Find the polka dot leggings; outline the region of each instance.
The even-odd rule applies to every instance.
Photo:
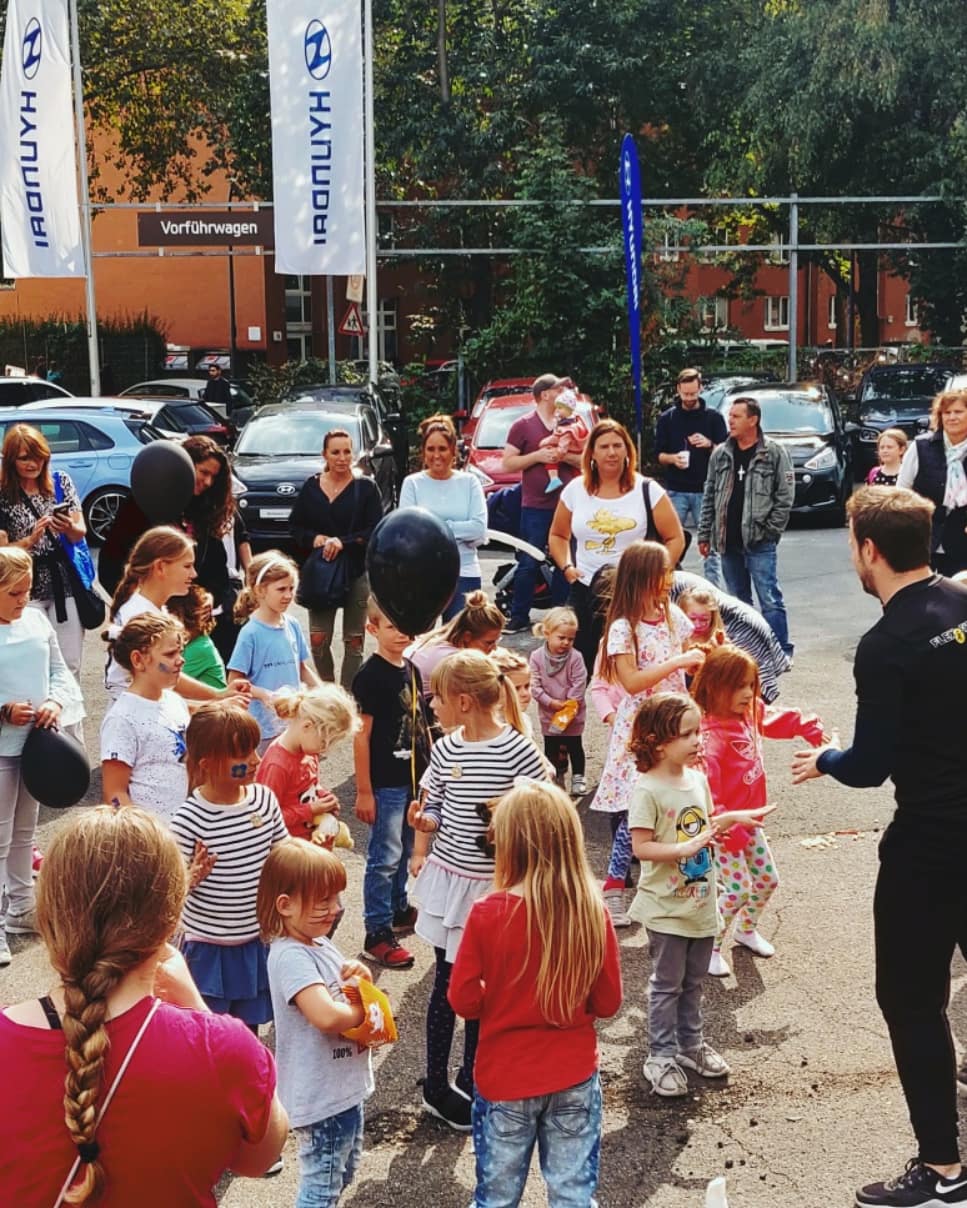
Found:
[[[763,830],[756,827],[745,847],[737,853],[721,848],[716,848],[718,867],[718,905],[721,918],[721,927],[715,947],[720,948],[734,922],[738,931],[746,934],[756,929],[761,914],[778,884],[778,876],[773,857]]]
[[[431,1099],[446,1094],[449,1083],[449,1062],[456,1017],[446,997],[453,965],[445,959],[445,949],[435,948],[436,963],[434,981],[426,1017],[427,1070],[424,1087],[426,1095]],[[479,1032],[479,1020],[466,1020],[464,1024],[464,1044],[463,1061],[455,1079],[456,1084],[468,1095],[473,1095],[473,1068]]]

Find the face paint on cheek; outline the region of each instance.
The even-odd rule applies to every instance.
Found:
[[[232,778],[237,779],[245,779],[249,773],[249,765],[245,763],[231,765],[230,772]]]

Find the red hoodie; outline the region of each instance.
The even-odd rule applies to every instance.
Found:
[[[755,703],[754,717],[718,716],[705,715],[702,722],[704,768],[711,790],[715,814],[736,810],[758,809],[768,804],[761,740],[763,736],[778,739],[804,738],[813,746],[821,745],[824,737],[822,722],[816,715],[803,715],[799,710],[770,707],[760,700]],[[718,841],[729,851],[738,852],[744,848],[752,833],[748,827],[735,825]]]

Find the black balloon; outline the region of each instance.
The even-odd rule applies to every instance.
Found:
[[[63,731],[44,729],[35,726],[27,737],[21,757],[21,775],[28,792],[43,805],[56,809],[67,808],[76,804],[86,795],[90,784],[91,771],[85,749],[77,739]]]
[[[453,597],[459,576],[460,556],[455,540],[446,525],[432,513],[421,507],[396,509],[379,523],[369,541],[366,561],[371,589],[381,609],[401,632],[413,637],[430,629],[436,618]]]
[[[172,440],[157,440],[146,445],[136,456],[131,469],[131,489],[136,502],[148,518],[155,524],[171,523],[180,519],[193,496],[195,484],[194,464],[182,446]]]

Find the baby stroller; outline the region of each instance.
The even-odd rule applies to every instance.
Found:
[[[488,497],[488,540],[505,544],[518,549],[523,549],[534,557],[534,548],[516,536],[519,529],[521,489],[518,485],[496,491]],[[511,616],[513,596],[513,586],[518,564],[515,560],[499,565],[493,577],[493,583],[496,589],[495,601],[505,616]],[[531,605],[538,609],[546,609],[552,605],[551,585],[555,569],[543,550]]]

